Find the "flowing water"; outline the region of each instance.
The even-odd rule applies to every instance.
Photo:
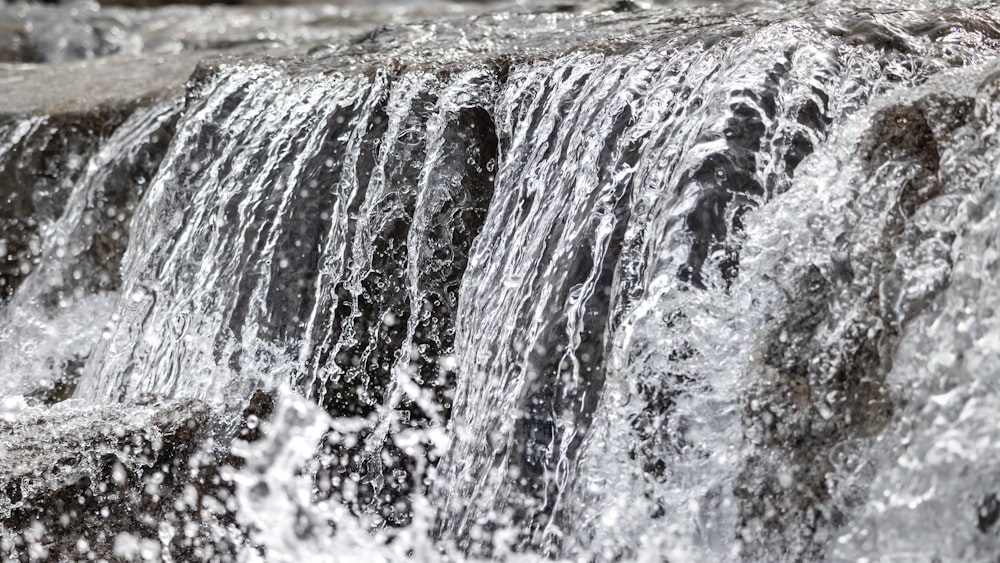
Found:
[[[96,57],[176,55],[207,50],[184,88],[164,89],[112,111],[9,111],[0,121],[0,419],[13,437],[0,449],[6,467],[20,467],[33,420],[113,422],[92,444],[83,430],[76,448],[111,456],[112,499],[96,462],[56,461],[69,469],[28,472],[0,495],[0,545],[12,558],[285,561],[605,561],[994,560],[1000,552],[998,330],[997,124],[1000,119],[1000,13],[988,4],[803,2],[736,5],[524,4],[157,9],[0,5],[35,61],[76,66]],[[68,470],[80,499],[109,512],[95,529],[42,515],[58,497],[28,494],[64,486]],[[161,511],[136,523],[115,513],[149,496]],[[198,408],[187,426],[149,411]],[[0,91],[27,66],[4,65]],[[139,455],[115,453],[134,431]],[[214,37],[211,22],[226,17],[230,27]]]

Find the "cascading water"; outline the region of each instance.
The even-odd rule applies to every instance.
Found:
[[[26,268],[16,273],[26,274],[2,311],[4,334],[0,339],[0,357],[4,358],[6,370],[4,384],[8,394],[54,386],[37,380],[40,374],[79,370],[78,364],[89,356],[105,327],[93,318],[110,318],[118,280],[118,258],[128,242],[127,220],[158,164],[158,146],[168,142],[171,127],[180,110],[180,99],[172,97],[146,108],[138,109],[121,123],[95,153],[80,163],[79,177],[72,185],[58,186],[65,201],[57,218],[35,226],[39,231],[35,236],[37,250],[27,249],[37,255],[34,270]],[[48,339],[62,341],[59,349],[36,349],[39,343]],[[20,256],[22,265],[29,263],[30,255]],[[11,227],[21,227],[16,218]]]
[[[8,477],[0,497],[0,546],[13,559],[100,557],[175,560],[457,560],[789,560],[891,558],[986,560],[999,551],[994,410],[994,164],[1000,19],[991,7],[895,6],[861,9],[810,3],[771,7],[596,5],[568,11],[543,4],[446,8],[463,15],[351,33],[348,12],[287,8],[275,14],[276,30],[252,40],[243,21],[228,51],[208,53],[183,88],[136,96],[121,108],[62,111],[56,103],[0,119],[0,283],[0,391],[0,457]],[[113,10],[120,33],[82,55],[195,48],[145,35],[156,12]],[[46,441],[31,434],[46,419],[48,431],[78,433],[81,452],[21,462]],[[44,49],[49,37],[17,22],[22,44]],[[11,21],[58,18],[58,9],[22,8]],[[109,26],[93,13],[70,28]],[[424,16],[411,8],[391,11],[386,20]],[[64,47],[34,60],[73,58]],[[2,67],[0,88],[19,69]],[[285,27],[307,20],[315,31]]]

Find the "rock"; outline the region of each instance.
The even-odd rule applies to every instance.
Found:
[[[111,558],[133,543],[148,551],[181,560],[224,559],[233,522],[226,506],[231,487],[220,478],[211,450],[212,414],[205,404],[192,400],[163,400],[148,397],[147,402],[97,407],[64,404],[53,408],[20,408],[16,412],[4,411],[0,421],[0,544],[6,560],[65,560],[92,555]]]
[[[66,362],[64,368],[53,381],[40,385],[29,394],[29,398],[39,401],[44,405],[51,406],[71,398],[76,388],[87,358],[76,356]]]
[[[828,560],[879,559],[894,553],[920,553],[925,560],[988,560],[998,552],[996,475],[1000,460],[995,429],[997,393],[985,383],[991,381],[997,348],[983,345],[983,335],[995,332],[997,262],[994,251],[997,234],[995,183],[998,154],[994,112],[1000,103],[995,62],[933,85],[938,93],[896,104],[932,129],[938,154],[937,175],[922,185],[933,185],[937,193],[921,203],[906,220],[894,262],[902,275],[886,276],[881,303],[894,304],[902,330],[893,350],[893,367],[888,380],[894,394],[901,399],[890,424],[868,447],[854,453],[868,475],[861,505],[852,511],[850,523],[836,530],[837,537],[829,543]],[[895,185],[901,199],[924,198],[914,162],[929,164],[926,152],[901,142],[902,161],[881,163],[882,177],[901,176],[903,181]],[[902,204],[895,217],[909,213]],[[894,499],[920,499],[896,503]]]
[[[275,406],[275,392],[256,389],[251,395],[246,406],[242,412],[241,425],[237,435],[242,439],[248,442],[256,441],[262,436],[260,424],[269,420],[273,414]]]
[[[88,163],[115,134],[116,130],[134,116],[139,108],[147,108],[164,99],[181,95],[182,87],[200,56],[181,56],[165,59],[146,57],[125,57],[40,66],[0,66],[0,95],[6,102],[0,117],[0,182],[0,263],[0,304],[9,299],[27,276],[39,266],[48,241],[41,240],[40,229],[55,222],[61,216],[75,184],[85,176]],[[73,242],[89,246],[74,253],[86,255],[81,259],[104,271],[104,275],[87,276],[105,290],[115,287],[119,260],[127,241],[127,222],[143,187],[150,181],[170,140],[179,107],[163,109],[168,114],[152,123],[153,129],[127,147],[116,148],[125,158],[118,158],[113,170],[104,172],[90,199],[98,225],[90,226],[89,240]]]
[[[942,146],[953,143],[957,131],[972,119],[972,98],[937,94],[891,105],[876,112],[858,144],[863,176],[856,181],[858,192],[846,215],[855,217],[833,243],[835,250],[828,263],[810,265],[801,272],[782,314],[760,340],[757,389],[747,402],[746,418],[759,453],[750,459],[736,493],[741,499],[745,553],[752,558],[766,558],[771,545],[789,545],[792,557],[810,559],[821,557],[826,530],[842,525],[849,511],[865,497],[856,491],[837,491],[834,460],[885,430],[898,406],[885,383],[902,331],[949,283],[951,245],[957,236],[944,225],[911,220],[950,188],[940,175]],[[836,347],[829,346],[832,334],[838,335]]]
[[[1000,501],[998,501],[996,494],[990,494],[984,497],[977,507],[978,528],[981,532],[985,533],[990,530],[1000,517]]]
[[[198,62],[213,53],[183,53],[169,56],[131,55],[43,65],[20,65],[0,64],[0,93],[5,101],[1,114],[5,116],[30,114],[41,115],[99,115],[99,111],[134,107],[138,102],[162,96],[166,92],[180,90]],[[100,123],[93,124],[99,129]]]
[[[11,62],[26,62],[31,59],[30,49],[28,43],[28,32],[22,25],[15,23],[8,23],[0,22],[0,63]]]

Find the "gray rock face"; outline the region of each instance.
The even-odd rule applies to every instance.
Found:
[[[24,65],[0,64],[0,92],[4,94],[5,103],[0,111],[5,116],[32,114],[50,116],[95,114],[95,121],[84,125],[98,133],[103,127],[99,111],[127,111],[137,104],[161,97],[167,93],[181,89],[199,61],[212,56],[211,52],[158,56],[127,55],[51,64]]]
[[[133,130],[142,120],[141,111],[183,93],[182,86],[195,67],[198,57],[184,56],[164,59],[145,57],[114,58],[63,64],[25,67],[0,65],[0,94],[6,99],[0,118],[0,245],[0,302],[9,300],[27,276],[42,265],[44,252],[53,253],[50,241],[41,240],[40,229],[49,229],[64,214],[77,183],[92,184],[86,209],[77,210],[91,218],[74,237],[70,254],[79,257],[93,286],[86,291],[113,290],[117,285],[118,265],[127,241],[127,223],[145,185],[150,181],[171,137],[177,109],[164,108],[143,131],[118,130],[127,123]],[[109,151],[125,152],[131,157],[117,158],[112,171],[99,156],[103,149],[107,161]],[[57,291],[49,289],[49,301],[58,301]]]
[[[230,489],[220,478],[211,447],[211,412],[206,405],[194,400],[168,401],[151,398],[144,402],[104,407],[88,407],[66,402],[54,408],[26,407],[7,399],[0,420],[0,546],[7,561],[66,560],[93,556],[134,560],[171,557],[175,560],[224,560],[233,553],[229,538],[240,536],[226,507]]]

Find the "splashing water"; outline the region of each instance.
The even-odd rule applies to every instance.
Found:
[[[892,6],[849,12],[819,2],[780,9],[695,6],[567,13],[530,8],[383,27],[363,37],[280,35],[286,45],[321,39],[327,43],[251,57],[252,49],[204,60],[181,94],[161,95],[105,119],[109,132],[55,149],[52,139],[69,128],[36,115],[0,120],[0,176],[14,211],[0,213],[5,298],[0,315],[1,391],[7,398],[0,415],[11,424],[55,401],[89,421],[108,405],[148,405],[152,395],[213,406],[192,467],[219,466],[185,493],[214,515],[201,528],[236,545],[232,559],[265,561],[342,560],[790,560],[888,558],[983,560],[996,553],[997,501],[993,315],[996,68],[1000,23],[989,9]],[[176,525],[164,519],[152,540],[133,528],[101,539],[122,557],[225,558],[202,543],[183,544]],[[47,549],[38,528],[9,523],[24,501],[0,501],[5,549]],[[34,155],[50,154],[56,171],[25,188]]]

